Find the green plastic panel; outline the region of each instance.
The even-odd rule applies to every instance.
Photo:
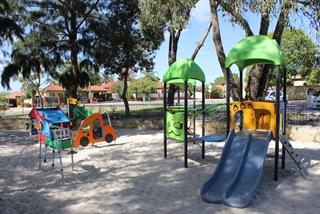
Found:
[[[176,140],[180,141],[184,141],[184,112],[176,112],[174,113],[170,112],[166,112],[167,122],[166,126],[167,134],[167,138],[175,139]]]
[[[69,140],[60,141],[58,140],[53,140],[47,139],[46,141],[47,145],[51,148],[60,150],[67,149],[72,147],[72,142]]]

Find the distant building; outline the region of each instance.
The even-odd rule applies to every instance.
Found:
[[[92,102],[98,102],[107,101],[108,99],[108,92],[110,95],[110,91],[101,86],[97,85],[92,85],[94,86],[89,86],[82,89],[81,90],[82,97],[88,97],[91,103]]]
[[[163,98],[163,83],[159,81],[158,83],[157,81],[157,86],[156,91],[158,98],[159,99]]]
[[[100,85],[102,87],[107,90],[106,95],[106,100],[118,100],[119,98],[119,97],[115,91],[116,82],[113,80],[114,81],[107,82]]]
[[[307,84],[306,80],[305,79],[305,78],[300,75],[296,75],[292,77],[293,82],[293,86],[306,86]]]
[[[7,95],[6,96],[6,97],[9,107],[14,107],[21,106],[22,99],[21,99],[24,95],[25,97],[25,93],[21,91],[14,91],[16,92],[12,92]]]

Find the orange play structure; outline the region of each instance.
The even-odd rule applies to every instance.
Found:
[[[108,120],[109,124],[107,126],[105,123],[103,118],[101,114],[97,113],[93,113],[92,115],[84,119],[81,123],[77,133],[76,134],[74,140],[73,146],[75,147],[79,147],[80,145],[85,147],[86,146],[90,143],[90,144],[94,144],[98,142],[107,141],[105,142],[110,143],[116,139],[116,133],[110,122],[109,116],[108,115]]]
[[[231,115],[230,127],[234,129],[235,127],[235,115],[242,111],[243,113],[243,128],[249,130],[270,130],[275,137],[276,121],[276,107],[274,102],[270,102],[258,101],[260,102],[252,101],[244,101],[242,102],[233,102],[230,106],[230,117]]]

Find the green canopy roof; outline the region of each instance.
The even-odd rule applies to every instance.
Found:
[[[183,82],[188,81],[189,84],[194,84],[196,83],[192,81],[198,80],[202,82],[205,82],[205,77],[204,73],[200,67],[193,61],[190,59],[179,59],[168,68],[163,77],[163,82],[166,83],[179,84]]]
[[[239,70],[242,70],[248,66],[255,64],[269,64],[278,65],[285,69],[287,68],[286,58],[280,47],[276,41],[269,38],[269,37],[262,35],[257,35],[255,36],[251,36],[244,39],[237,43],[231,50],[228,55],[226,59],[225,66],[226,68],[230,68],[234,64],[238,65]]]

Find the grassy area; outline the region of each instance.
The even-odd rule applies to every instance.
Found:
[[[19,120],[23,119],[27,120],[29,118],[27,114],[19,114],[17,115],[4,115],[0,116],[0,120]]]
[[[133,106],[129,106],[131,116],[161,116],[163,107],[158,105],[131,105]],[[106,112],[110,114],[111,115],[120,116],[124,115],[125,109],[126,108],[122,105],[120,106],[86,106],[86,108],[95,113],[101,113]]]

